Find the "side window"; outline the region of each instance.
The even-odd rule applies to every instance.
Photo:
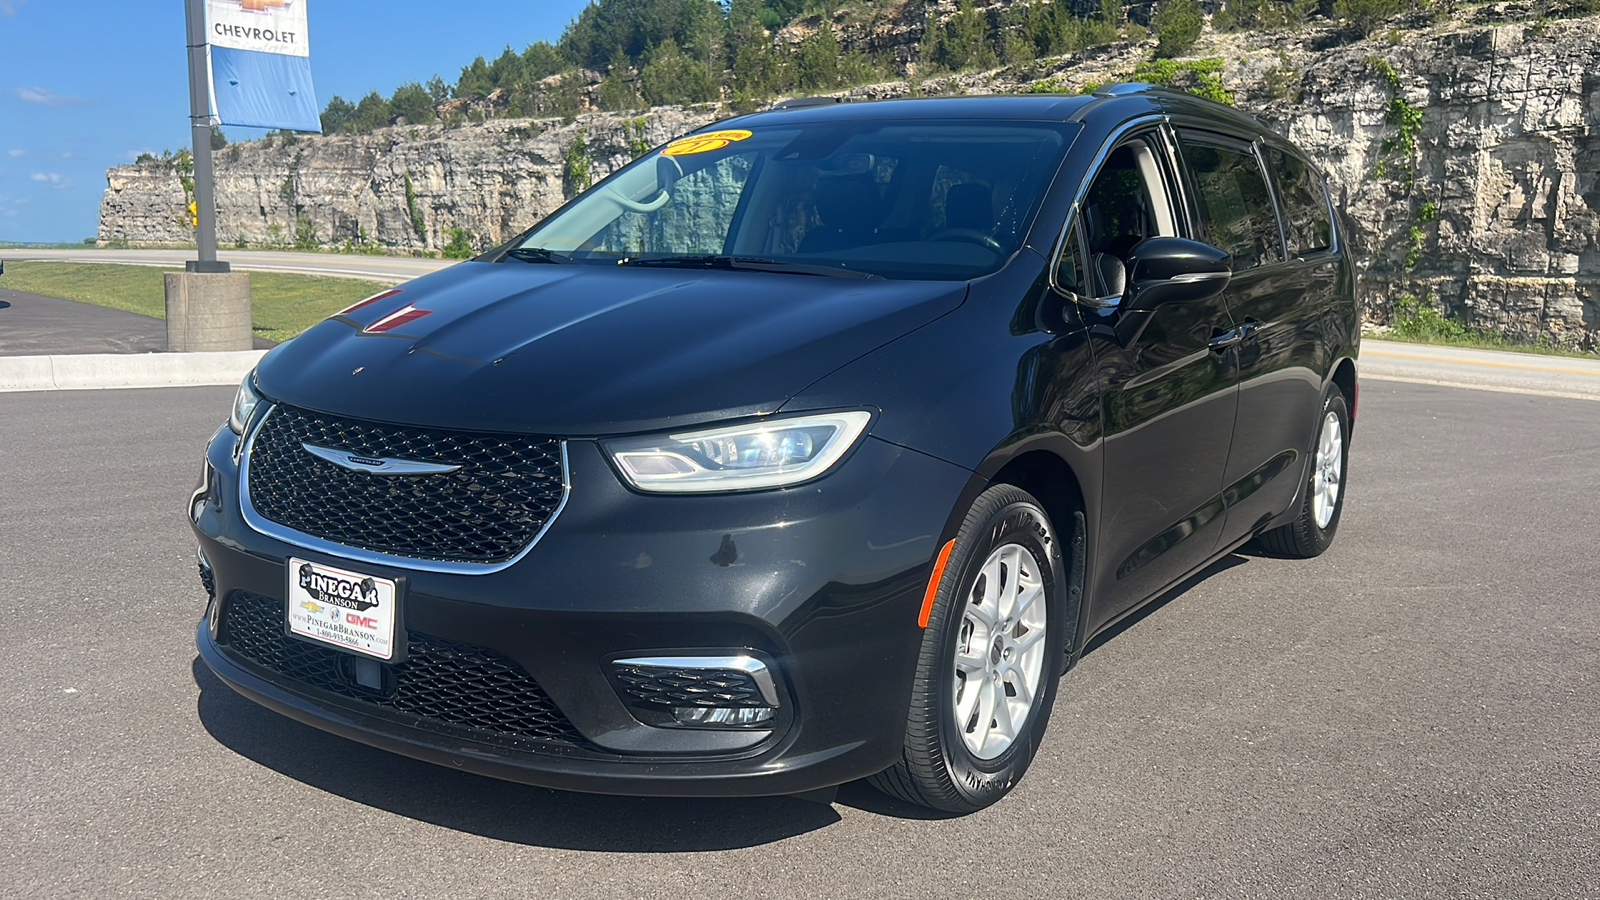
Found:
[[[1086,194],[1080,208],[1080,221],[1089,252],[1087,263],[1092,282],[1084,295],[1099,297],[1122,294],[1125,283],[1125,264],[1131,250],[1144,239],[1155,236],[1173,236],[1177,234],[1173,212],[1156,152],[1147,139],[1139,138],[1118,145],[1107,157]]]
[[[1196,187],[1201,223],[1200,239],[1232,254],[1235,272],[1284,260],[1277,219],[1262,171],[1256,157],[1247,146],[1224,146],[1180,133],[1180,145]]]
[[[1078,225],[1076,219],[1066,234],[1061,256],[1056,265],[1056,285],[1081,297],[1093,296],[1093,291],[1088,283],[1086,267],[1082,252]]]
[[[1322,180],[1315,171],[1293,155],[1274,148],[1267,148],[1265,154],[1271,168],[1276,173],[1286,219],[1285,224],[1290,254],[1299,256],[1330,249],[1332,245],[1332,228],[1328,204]]]

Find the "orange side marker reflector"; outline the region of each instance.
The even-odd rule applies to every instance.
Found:
[[[918,623],[919,627],[926,628],[930,618],[932,606],[936,595],[941,577],[953,548],[953,539],[943,546],[939,553],[934,566],[921,608]]]

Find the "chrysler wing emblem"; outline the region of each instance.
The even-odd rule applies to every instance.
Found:
[[[385,458],[368,457],[346,451],[322,447],[308,443],[302,443],[302,448],[313,455],[342,467],[355,471],[383,475],[421,475],[450,473],[458,470],[462,466]]]

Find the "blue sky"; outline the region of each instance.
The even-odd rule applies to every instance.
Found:
[[[132,161],[136,154],[188,146],[189,136],[183,0],[0,0],[0,241],[77,241],[95,234],[107,167]],[[426,80],[436,72],[450,82],[477,54],[492,58],[508,44],[519,51],[534,40],[554,40],[589,0],[473,0],[466,2],[308,0],[312,68],[320,107],[335,92],[353,101],[372,89],[387,95],[401,82]],[[229,138],[247,139],[262,132],[232,127]]]

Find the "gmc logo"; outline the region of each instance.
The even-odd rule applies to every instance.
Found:
[[[347,612],[345,617],[348,624],[353,625],[371,630],[377,630],[379,623],[375,618],[363,616],[355,612]]]

